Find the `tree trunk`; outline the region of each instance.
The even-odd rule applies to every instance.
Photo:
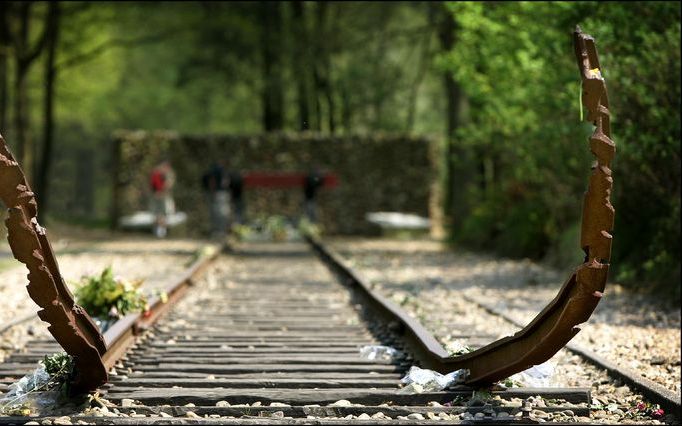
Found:
[[[424,78],[429,65],[431,54],[430,55],[431,46],[430,48],[432,33],[428,32],[424,37],[421,48],[422,49],[416,75],[410,89],[408,101],[408,108],[406,122],[406,131],[411,132],[414,128],[416,116],[417,102],[419,89]]]
[[[42,33],[35,45],[31,47],[29,38],[30,30],[31,12],[32,2],[17,2],[15,7],[18,7],[18,31],[14,34],[10,29],[9,34],[14,52],[15,68],[14,93],[14,130],[17,143],[17,155],[26,176],[30,179],[35,180],[33,173],[35,169],[34,160],[34,151],[33,142],[31,138],[29,122],[29,113],[27,87],[27,80],[30,67],[38,57],[46,43],[48,28],[49,13],[47,14]]]
[[[308,53],[308,38],[304,5],[302,1],[298,0],[291,3],[295,37],[294,60],[294,68],[297,85],[298,121],[298,128],[301,130],[308,130],[310,126],[309,93],[309,86],[308,71],[310,62]]]
[[[461,88],[450,71],[446,71],[443,76],[444,87],[447,100],[446,121],[445,166],[445,178],[444,209],[451,225],[451,230],[456,230],[469,210],[465,204],[465,188],[471,178],[471,170],[465,170],[461,165],[469,163],[465,158],[468,153],[457,144],[456,131],[460,124],[461,118],[461,107],[463,95]],[[446,9],[444,5],[440,4],[438,35],[442,51],[447,52],[452,51],[456,44],[456,23],[451,13]]]
[[[281,3],[274,1],[262,1],[261,6],[263,29],[263,39],[262,37],[264,82],[263,95],[263,122],[265,131],[281,130],[284,124],[283,115],[283,93],[281,57],[282,45],[281,40],[283,35],[282,28]]]
[[[330,82],[330,56],[328,46],[329,42],[328,38],[329,32],[327,27],[328,23],[328,8],[329,4],[325,2],[317,2],[316,27],[316,47],[314,69],[315,92],[316,106],[319,130],[322,130],[324,121],[323,102],[326,104],[327,124],[329,132],[333,133],[336,127],[335,118],[335,106],[332,88]]]
[[[348,134],[352,131],[352,110],[350,96],[349,92],[345,84],[342,84],[340,89],[341,99],[342,104],[341,107],[341,113],[342,123],[345,133]]]
[[[24,63],[18,62],[15,68],[14,95],[14,130],[17,143],[17,156],[25,175],[30,179],[32,178],[33,152],[28,126],[27,109],[27,93],[26,88],[27,68]]]
[[[7,120],[8,88],[7,84],[8,82],[7,67],[10,45],[10,35],[8,31],[9,20],[8,17],[7,2],[0,2],[0,134],[5,134],[7,130]]]
[[[32,149],[27,120],[27,100],[26,81],[29,65],[24,58],[24,53],[28,42],[29,22],[31,3],[19,3],[19,32],[16,37],[14,46],[16,59],[15,70],[14,93],[14,128],[17,145],[17,150],[18,158],[26,176],[30,179],[32,178]]]
[[[54,131],[54,92],[57,73],[55,66],[55,60],[59,34],[59,2],[50,2],[49,7],[47,21],[47,58],[45,66],[44,120],[43,125],[43,142],[41,159],[37,173],[36,187],[37,189],[36,193],[43,215],[47,212],[49,204],[49,176],[52,163]]]

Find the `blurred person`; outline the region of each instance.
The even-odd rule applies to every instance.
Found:
[[[164,238],[167,234],[168,215],[175,214],[175,204],[172,195],[172,189],[175,183],[175,173],[169,161],[164,159],[152,169],[150,177],[150,183],[152,194],[150,205],[150,210],[155,216],[155,220],[153,228],[153,234],[159,238]]]
[[[219,160],[213,163],[209,169],[202,177],[202,186],[206,194],[209,206],[210,226],[210,233],[212,238],[221,238],[225,236],[229,218],[230,209],[227,189],[229,184],[228,176],[225,171],[225,160]]]
[[[228,174],[229,178],[229,185],[230,199],[234,212],[234,222],[240,225],[244,223],[244,212],[243,189],[243,178],[240,172],[232,169]]]
[[[316,196],[319,188],[323,185],[324,177],[317,166],[314,166],[305,177],[304,182],[304,213],[311,223],[317,223],[317,219]]]

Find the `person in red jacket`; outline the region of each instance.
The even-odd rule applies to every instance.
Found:
[[[154,167],[150,175],[150,184],[152,195],[150,205],[150,210],[155,216],[155,221],[153,229],[154,235],[160,238],[166,237],[167,231],[167,216],[175,213],[175,205],[172,195],[172,191],[175,181],[175,174],[168,160],[164,160]]]

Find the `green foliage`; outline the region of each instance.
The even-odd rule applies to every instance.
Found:
[[[250,226],[243,224],[236,224],[232,226],[231,230],[232,236],[233,234],[237,241],[246,241],[253,232]]]
[[[67,392],[69,383],[73,373],[74,366],[72,357],[65,353],[57,353],[50,356],[46,355],[42,362],[45,367],[45,371],[50,375],[50,380],[53,384],[52,388],[56,388]]]
[[[680,265],[680,103],[680,10],[677,4],[666,2],[605,3],[583,2],[525,2],[493,3],[455,2],[447,4],[458,27],[456,47],[439,58],[440,67],[453,73],[468,98],[468,112],[452,143],[465,153],[461,159],[475,159],[475,175],[470,184],[456,189],[466,194],[469,211],[459,218],[452,237],[459,242],[517,257],[548,257],[565,267],[569,256],[582,261],[575,236],[576,223],[580,221],[582,197],[593,158],[586,143],[593,126],[579,122],[579,77],[573,51],[571,34],[576,24],[595,37],[611,102],[613,138],[617,145],[612,202],[616,209],[613,259],[614,277],[632,286],[662,288],[679,295]]]
[[[473,351],[474,349],[467,345],[465,345],[457,341],[453,341],[449,343],[451,344],[446,345],[445,349],[446,349],[449,355],[454,356],[462,355]]]
[[[506,387],[506,388],[523,387],[523,384],[510,378],[507,378],[500,382]]]
[[[280,215],[271,215],[265,220],[265,224],[264,229],[270,236],[274,241],[282,241],[286,240],[287,236],[287,220],[284,216]]]
[[[103,318],[113,317],[117,318],[132,312],[141,312],[147,309],[147,300],[139,288],[143,281],[139,280],[132,281],[114,278],[111,267],[106,267],[99,276],[85,277],[75,292],[76,301],[92,316]]]
[[[315,237],[320,237],[322,233],[322,228],[320,224],[312,222],[306,217],[304,217],[299,220],[298,226],[298,230],[301,235],[309,235]]]
[[[467,402],[467,406],[477,406],[492,402],[494,398],[492,392],[488,389],[484,389],[473,390],[471,398]]]
[[[194,252],[190,258],[186,263],[186,266],[190,266],[196,262],[200,259],[204,259],[213,256],[216,252],[216,248],[211,245],[204,245],[199,249]],[[165,303],[167,299],[167,294],[159,294],[160,298],[162,299],[163,303]]]

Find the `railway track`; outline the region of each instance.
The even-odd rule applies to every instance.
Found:
[[[302,244],[247,244],[235,249],[231,255],[199,260],[167,290],[180,289],[168,305],[163,305],[166,315],[157,314],[158,323],[142,325],[134,315],[104,334],[107,343],[130,348],[120,359],[109,361],[116,372],[99,392],[116,407],[70,414],[69,421],[102,424],[161,423],[225,423],[245,424],[262,422],[336,424],[355,421],[382,423],[399,422],[487,423],[532,423],[533,409],[560,418],[567,410],[586,421],[589,417],[590,389],[540,388],[513,388],[493,393],[496,398],[472,403],[473,389],[462,385],[446,391],[415,394],[400,394],[400,380],[411,365],[420,365],[413,342],[406,338],[406,329],[368,303],[366,294],[357,287],[362,279],[319,240],[309,248]],[[61,351],[55,340],[35,340],[0,364],[0,391],[36,366],[45,354]],[[359,356],[360,347],[377,344],[392,346],[404,354],[391,360],[366,360]],[[490,336],[476,336],[464,329],[459,332],[474,349],[490,342]],[[528,398],[540,395],[548,403],[546,407],[523,406]],[[35,419],[23,417],[0,417],[0,423],[22,424]],[[326,250],[325,267],[313,255]],[[61,418],[53,415],[40,420]],[[411,327],[419,325],[408,318]]]
[[[585,389],[562,389],[514,388],[492,392],[493,399],[471,403],[473,388],[458,386],[446,391],[412,394],[400,392],[400,380],[411,366],[417,363],[401,332],[366,303],[354,287],[337,280],[316,258],[308,246],[300,244],[244,244],[230,256],[220,256],[188,292],[156,324],[145,328],[120,361],[112,363],[116,372],[100,390],[104,398],[115,404],[118,413],[143,417],[107,417],[100,411],[87,411],[81,415],[72,415],[69,420],[101,424],[196,422],[258,423],[262,421],[333,424],[354,421],[383,423],[392,422],[428,422],[432,420],[455,423],[485,421],[511,422],[530,421],[522,416],[533,411],[521,403],[526,399],[540,395],[550,402],[543,412],[556,413],[568,410],[578,415],[588,416],[589,391]],[[35,368],[36,362],[47,353],[60,351],[55,341],[35,340],[0,366],[0,380],[7,384]],[[360,356],[359,349],[368,345],[386,345],[399,349],[403,355],[390,359],[368,360]],[[486,343],[486,336],[467,336],[474,346]],[[25,418],[0,418],[0,422],[24,423],[33,419]],[[558,399],[567,400],[562,404],[551,404]]]

